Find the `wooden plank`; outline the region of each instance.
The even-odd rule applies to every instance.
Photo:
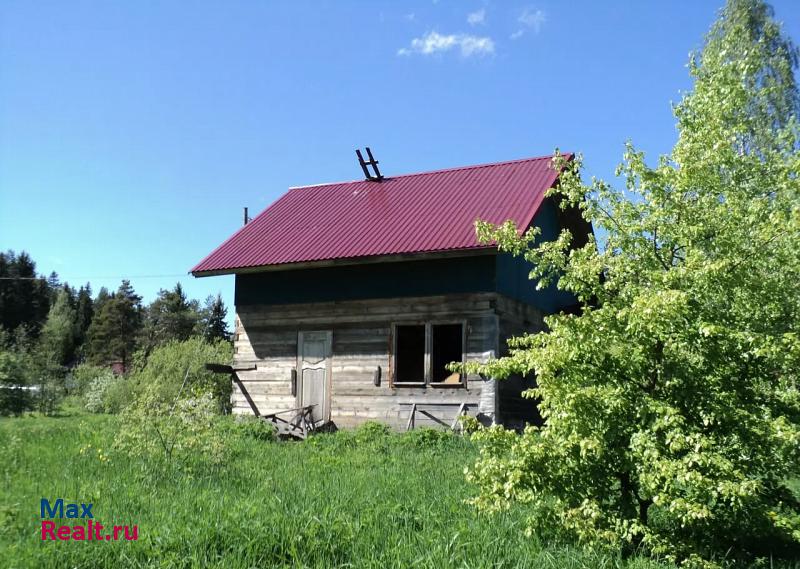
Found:
[[[416,408],[416,404],[412,404],[409,414],[409,417],[408,422],[406,427],[406,431],[408,431],[414,428],[414,423]]]

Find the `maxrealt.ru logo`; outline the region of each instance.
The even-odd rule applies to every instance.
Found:
[[[93,504],[66,502],[61,498],[57,499],[52,503],[47,498],[41,498],[40,515],[42,519],[41,534],[41,540],[66,541],[72,540],[79,541],[109,541],[123,538],[129,541],[134,541],[138,539],[138,525],[129,526],[115,525],[108,529],[103,525],[95,521],[92,510]],[[84,522],[74,525],[59,525],[52,519],[62,519],[86,520]]]

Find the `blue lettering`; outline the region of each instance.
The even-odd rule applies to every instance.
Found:
[[[63,517],[63,499],[57,499],[53,505],[51,506],[50,502],[46,499],[42,497],[40,506],[41,516],[43,518],[47,517],[52,518],[56,516],[60,518]]]

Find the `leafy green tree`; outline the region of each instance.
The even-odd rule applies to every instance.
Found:
[[[200,323],[203,337],[208,341],[221,340],[229,341],[231,337],[226,320],[227,316],[227,309],[219,292],[216,296],[207,296]]]
[[[141,297],[136,295],[128,280],[123,280],[115,294],[102,302],[101,307],[93,319],[87,333],[88,337],[87,355],[91,364],[106,365],[113,362],[118,362],[122,364],[123,368],[127,368],[130,363],[137,344],[137,338],[142,325],[142,318]]]
[[[66,365],[74,361],[75,355],[75,310],[70,305],[70,294],[66,288],[61,288],[56,296],[40,335],[39,342],[35,349],[35,367],[38,377],[38,394],[39,408],[43,413],[50,414],[55,412],[65,393]]]
[[[41,332],[39,348],[44,356],[50,358],[58,365],[66,365],[74,359],[76,342],[76,329],[75,325],[76,315],[75,309],[70,306],[69,292],[62,288],[57,294]]]
[[[721,558],[748,559],[799,552],[800,505],[786,483],[800,474],[800,196],[795,48],[781,33],[769,7],[759,0],[730,0],[708,35],[703,50],[689,62],[695,88],[674,108],[680,137],[671,154],[648,167],[643,154],[629,145],[619,172],[626,181],[624,192],[598,180],[584,186],[580,177],[580,162],[555,161],[564,170],[559,187],[551,192],[563,207],[578,207],[605,237],[605,244],[574,247],[566,230],[555,242],[539,242],[537,228],[520,235],[512,223],[497,227],[478,222],[479,236],[536,264],[531,276],[541,287],[553,282],[579,299],[583,313],[548,317],[549,332],[512,339],[510,355],[473,368],[492,377],[535,373],[538,386],[528,394],[539,399],[545,426],[527,429],[521,437],[494,427],[481,432],[482,457],[468,475],[481,489],[475,503],[489,511],[523,501],[531,510],[530,530],[541,535],[557,527],[583,544],[647,552],[687,564],[712,565]]]

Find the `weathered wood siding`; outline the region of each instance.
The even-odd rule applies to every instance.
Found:
[[[331,370],[330,419],[339,427],[353,426],[370,419],[382,421],[399,428],[405,428],[410,408],[402,403],[423,403],[427,411],[449,424],[455,416],[460,402],[475,404],[483,419],[494,420],[497,408],[495,382],[472,374],[467,378],[466,387],[409,387],[391,386],[392,324],[408,322],[449,320],[458,319],[466,322],[466,360],[485,361],[498,351],[498,296],[494,292],[455,295],[278,305],[252,304],[238,306],[234,340],[236,368],[255,367],[238,375],[262,414],[295,407],[296,399],[291,393],[291,370],[297,365],[298,331],[331,330],[333,334]],[[234,388],[233,403],[235,413],[251,413],[250,408],[238,389]],[[437,424],[423,414],[417,414],[416,426]],[[373,385],[374,373],[379,365],[382,370],[381,386]],[[436,406],[448,402],[457,404]]]

